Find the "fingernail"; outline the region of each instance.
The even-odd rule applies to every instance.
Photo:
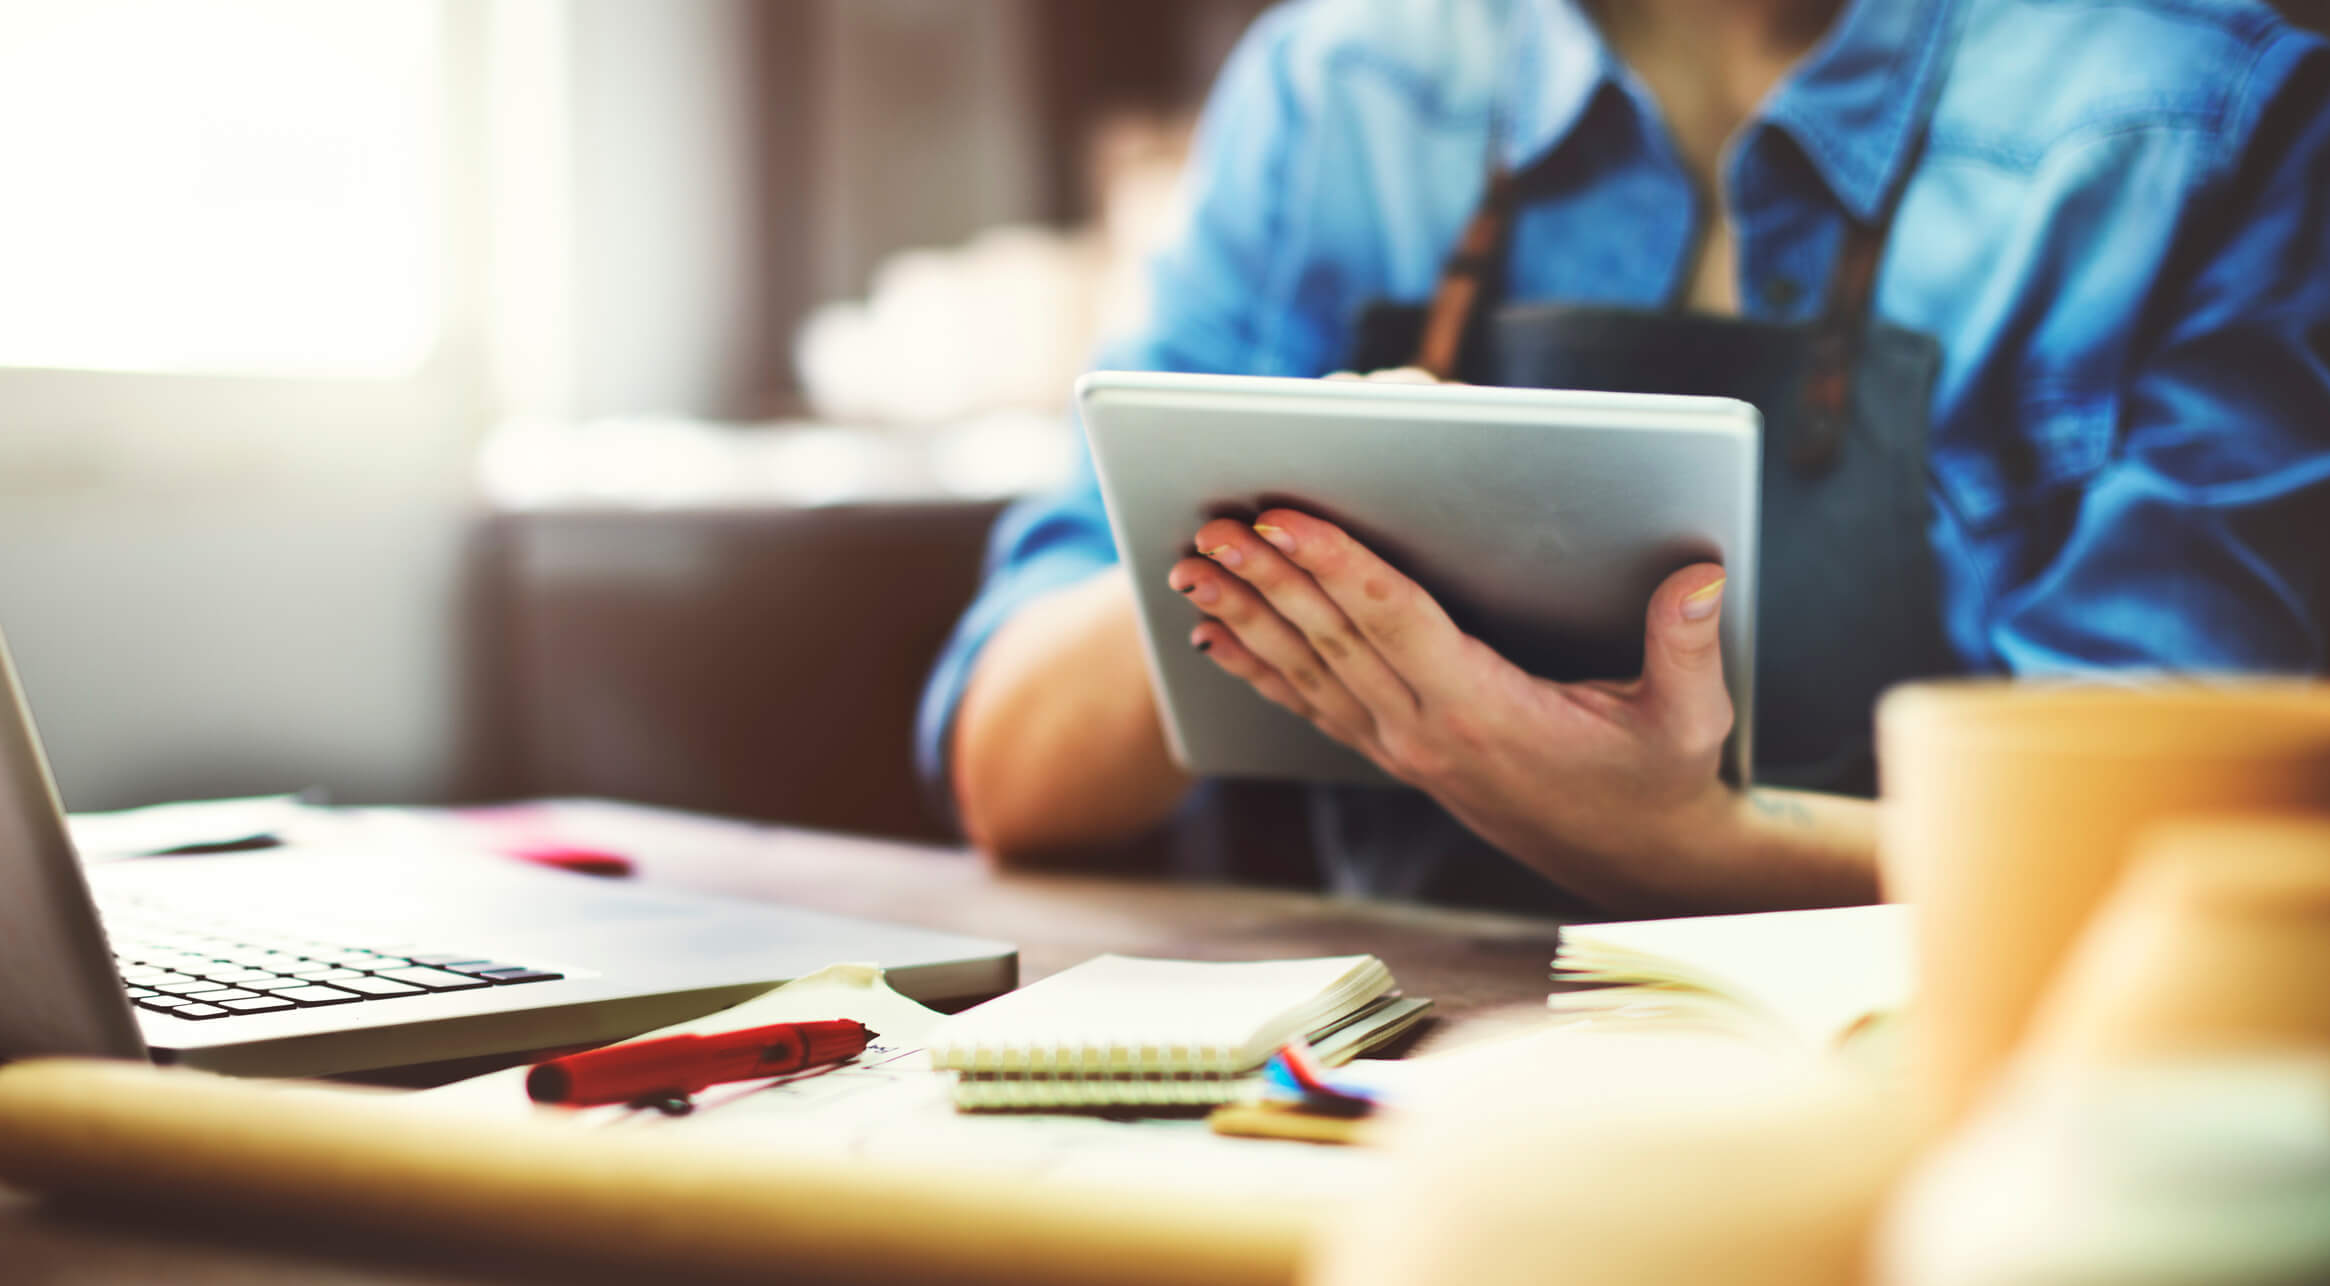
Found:
[[[1681,612],[1684,619],[1692,621],[1703,620],[1714,614],[1719,605],[1721,594],[1727,578],[1720,579],[1686,596],[1681,605]]]
[[[1197,582],[1188,593],[1191,600],[1199,605],[1210,605],[1216,602],[1219,597],[1218,587],[1210,580]]]
[[[1255,523],[1252,529],[1271,544],[1283,552],[1292,554],[1294,547],[1294,540],[1290,533],[1281,528],[1269,524]]]
[[[1218,562],[1223,566],[1235,568],[1242,562],[1242,555],[1234,544],[1225,543],[1209,549],[1199,550],[1201,554]]]

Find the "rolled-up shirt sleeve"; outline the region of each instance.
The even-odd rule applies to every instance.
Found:
[[[1292,301],[1289,267],[1297,262],[1287,196],[1301,185],[1286,167],[1304,164],[1300,113],[1287,63],[1297,13],[1280,8],[1260,18],[1228,60],[1209,100],[1190,164],[1188,222],[1169,250],[1152,265],[1150,318],[1138,333],[1102,350],[1096,368],[1256,374],[1317,374],[1321,336],[1312,311]],[[981,590],[946,641],[917,707],[916,768],[935,807],[952,816],[950,752],[954,717],[979,655],[998,629],[1032,601],[1113,567],[1118,559],[1089,458],[1080,442],[1073,480],[1058,492],[1021,500],[1006,510],[990,537]]]
[[[2321,672],[2330,661],[2330,267],[2330,59],[2312,39],[2293,37],[2265,51],[2251,75],[2252,128],[2240,133],[2215,193],[2189,217],[2173,279],[2182,283],[2122,389],[2114,450],[2086,487],[2055,557],[1998,599],[1988,640],[2007,669],[2025,673],[2127,668],[2206,671]]]

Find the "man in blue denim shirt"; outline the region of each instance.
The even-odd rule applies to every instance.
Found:
[[[1564,0],[1314,0],[1264,16],[1222,74],[1199,139],[1190,226],[1156,268],[1153,318],[1102,367],[1309,376],[1343,365],[1370,299],[1424,300],[1483,192],[1485,153],[1537,182],[1511,223],[1505,296],[1798,321],[1813,318],[1852,229],[1891,219],[1870,302],[1875,318],[1940,341],[1930,411],[1930,525],[1944,635],[1956,669],[2007,674],[2114,668],[2319,671],[2330,647],[2330,50],[2258,5],[2212,0],[1808,0],[1647,0],[1582,9]],[[987,583],[940,660],[923,701],[918,750],[924,774],[947,788],[975,842],[1000,857],[1089,848],[1164,818],[1190,786],[1168,761],[1141,662],[1132,607],[1088,466],[1070,489],[1015,506],[993,535]],[[1533,773],[1497,781],[1443,721],[1393,766],[1526,868],[1610,906],[1844,901],[1873,893],[1869,806],[1830,794],[1720,789],[1704,756],[1622,738],[1557,753],[1512,744]],[[1714,624],[1683,601],[1721,593],[1712,569],[1651,604],[1650,662],[1705,650]],[[1211,622],[1195,637],[1268,694],[1267,671],[1233,629]],[[1360,891],[1417,892],[1416,884],[1372,879],[1329,851],[1329,875]],[[1177,588],[1243,594],[1238,580],[1177,570]],[[1467,683],[1531,702],[1518,677],[1485,672]],[[1692,780],[1688,798],[1626,785]],[[1590,795],[1605,806],[1562,811],[1543,802]],[[1305,529],[1306,551],[1339,534]]]

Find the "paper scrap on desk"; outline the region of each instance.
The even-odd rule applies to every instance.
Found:
[[[650,1035],[727,1031],[771,1023],[846,1018],[866,1023],[879,1037],[858,1060],[775,1080],[714,1087],[697,1096],[697,1111],[683,1118],[619,1106],[577,1110],[533,1105],[524,1093],[524,1068],[510,1069],[417,1095],[463,1111],[512,1116],[550,1114],[599,1128],[717,1136],[724,1142],[762,1142],[789,1155],[830,1155],[911,1166],[932,1165],[1135,1189],[1267,1196],[1294,1190],[1324,1200],[1367,1190],[1382,1178],[1382,1158],[1364,1150],[1307,1148],[1213,1134],[1202,1119],[1113,1117],[1084,1114],[964,1114],[954,1108],[948,1075],[931,1069],[923,1042],[944,1016],[895,992],[873,965],[833,965],[728,1009]]]
[[[776,1023],[845,1019],[859,1020],[878,1035],[854,1061],[776,1079],[715,1086],[696,1096],[699,1112],[688,1118],[669,1118],[656,1111],[615,1105],[581,1110],[532,1104],[525,1091],[526,1067],[511,1068],[421,1093],[421,1097],[449,1106],[510,1116],[540,1113],[589,1125],[658,1124],[674,1127],[748,1098],[759,1099],[754,1114],[809,1113],[831,1100],[891,1081],[904,1072],[928,1072],[920,1056],[925,1036],[944,1017],[889,988],[879,966],[837,963],[724,1010],[650,1032],[637,1039],[733,1031]]]

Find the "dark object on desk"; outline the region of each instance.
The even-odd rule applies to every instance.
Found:
[[[554,1059],[534,1066],[527,1079],[527,1092],[534,1101],[578,1107],[615,1103],[648,1104],[670,1113],[669,1103],[715,1084],[777,1076],[846,1060],[862,1052],[875,1034],[854,1020],[835,1020],[775,1024],[714,1035],[685,1034],[613,1046]]]
[[[256,833],[239,838],[183,844],[156,851],[152,856],[187,856],[258,851],[282,846],[283,840],[271,833]]]

